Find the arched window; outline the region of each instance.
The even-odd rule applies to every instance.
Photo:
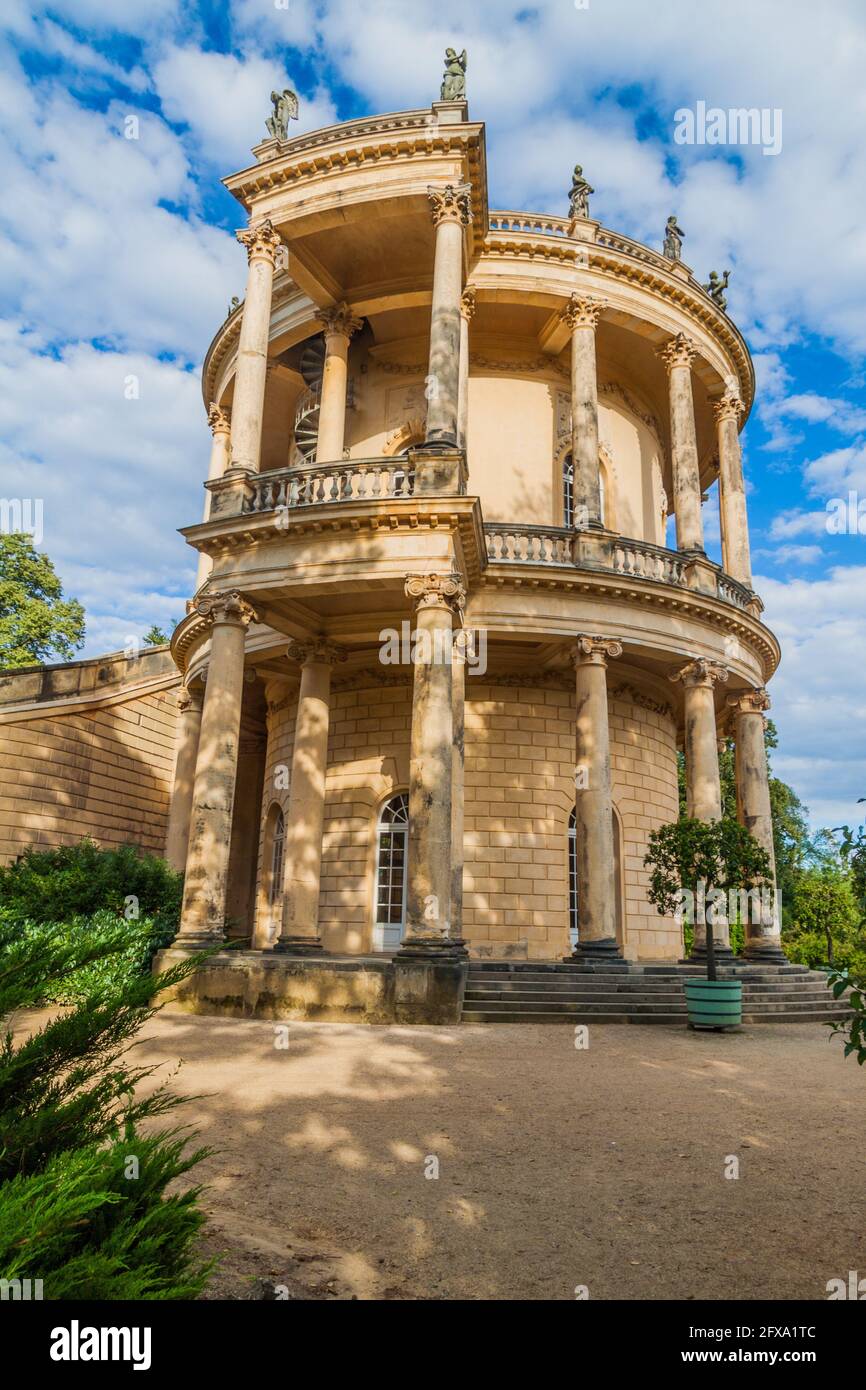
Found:
[[[567,528],[572,528],[575,523],[574,500],[574,466],[572,453],[569,451],[563,456],[562,469],[563,524]],[[606,508],[605,497],[605,479],[603,470],[599,467],[600,517],[604,525]]]
[[[579,908],[577,874],[577,837],[575,808],[571,809],[568,825],[568,878],[569,900],[569,937],[572,950],[577,945],[579,938]],[[619,819],[615,810],[612,810],[612,821],[614,856],[616,938],[622,946],[623,938],[623,912],[621,878],[621,833]]]
[[[272,835],[271,860],[269,891],[269,904],[272,909],[282,896],[285,846],[285,820],[283,810],[279,807],[274,818]]]
[[[285,846],[286,837],[284,813],[280,805],[274,801],[269,807],[265,821],[262,848],[262,867],[256,940],[258,947],[263,949],[275,944],[280,935],[284,884]]]
[[[373,937],[373,949],[381,951],[396,949],[403,937],[406,914],[406,867],[409,822],[407,794],[398,794],[385,803],[381,810],[377,827],[376,909]]]

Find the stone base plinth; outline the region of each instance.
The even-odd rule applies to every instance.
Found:
[[[235,1017],[358,1022],[377,1024],[400,1022],[442,1024],[459,1023],[469,962],[454,953],[397,960],[386,957],[331,957],[319,949],[308,953],[231,950],[209,957],[195,973],[163,996],[170,1010]],[[174,947],[159,953],[154,962],[154,973],[162,973],[191,953]]]

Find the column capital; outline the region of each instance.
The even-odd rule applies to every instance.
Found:
[[[214,436],[219,433],[230,434],[230,411],[226,408],[221,407],[213,401],[209,407],[207,419],[211,431]]]
[[[437,227],[444,222],[453,221],[465,227],[472,221],[471,204],[471,184],[458,185],[448,184],[443,186],[428,185],[428,195],[434,226]]]
[[[334,336],[345,337],[348,341],[362,326],[363,320],[355,316],[347,303],[343,302],[320,311],[317,315],[317,319],[323,326],[326,339]]]
[[[667,343],[657,350],[657,355],[663,362],[669,374],[675,367],[684,367],[689,368],[698,352],[697,344],[681,331],[669,339]]]
[[[460,573],[442,574],[432,573],[407,575],[405,583],[405,595],[415,601],[416,609],[429,608],[446,608],[461,615],[466,603],[466,593]]]
[[[207,593],[193,603],[193,610],[210,625],[219,624],[232,624],[247,627],[253,621],[257,620],[257,615],[251,605],[236,591]]]
[[[623,650],[622,645],[618,640],[590,634],[581,634],[577,637],[575,645],[571,652],[571,659],[575,667],[589,665],[606,666],[608,660],[621,656]]]
[[[605,306],[605,301],[594,298],[572,294],[566,305],[560,312],[560,319],[573,331],[580,328],[596,329],[601,313]]]
[[[758,713],[762,715],[771,708],[771,700],[768,693],[764,687],[757,687],[752,690],[732,693],[727,696],[726,705],[736,714]]]
[[[236,239],[246,247],[250,264],[255,259],[263,259],[269,261],[271,265],[275,266],[278,253],[283,244],[281,237],[274,227],[270,219],[265,219],[258,224],[236,231]]]
[[[720,424],[726,420],[731,419],[738,424],[740,418],[744,411],[744,405],[738,391],[727,389],[723,396],[712,402],[713,412],[717,423]]]
[[[318,663],[332,665],[346,661],[349,655],[346,649],[332,642],[322,633],[306,640],[291,642],[287,650],[288,658],[303,665],[310,663]]]
[[[474,286],[467,286],[463,291],[461,298],[460,311],[463,318],[469,321],[475,316],[477,291]]]
[[[701,686],[712,690],[716,684],[727,682],[729,673],[725,667],[703,658],[698,658],[689,662],[677,671],[669,674],[669,680],[673,682],[681,681],[686,689]]]

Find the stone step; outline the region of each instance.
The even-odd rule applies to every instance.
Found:
[[[655,1001],[643,1000],[626,1001],[611,995],[596,996],[577,996],[554,999],[542,996],[526,998],[468,997],[464,999],[464,1011],[477,1008],[494,1012],[502,1011],[527,1013],[584,1010],[604,1010],[640,1014],[658,1012],[686,1012],[686,1001],[682,996]],[[833,1001],[800,1001],[788,999],[748,1005],[744,1007],[743,1013],[764,1014],[784,1013],[801,1014],[811,1013],[823,1016],[846,1015],[849,1011]]]
[[[560,1011],[528,1015],[520,1012],[494,1012],[482,1009],[464,1011],[463,1021],[467,1023],[512,1024],[576,1024],[582,1022],[602,1024],[629,1024],[641,1026],[668,1024],[682,1026],[686,1012],[666,1013],[662,1012],[646,1015],[617,1012]],[[826,1013],[810,1013],[800,1014],[786,1012],[775,1014],[743,1013],[743,1025],[752,1025],[770,1023],[797,1023],[810,1022],[826,1025],[828,1019]]]
[[[547,999],[580,998],[589,1000],[597,998],[612,998],[621,1000],[625,1006],[632,999],[655,1001],[666,999],[685,999],[683,988],[645,990],[607,986],[595,989],[575,985],[566,988],[546,989],[530,985],[509,985],[498,987],[494,985],[472,983],[466,987],[466,999]],[[743,991],[743,1004],[757,1004],[790,1001],[813,1003],[817,1005],[835,1002],[827,992],[806,987],[802,989],[756,989]]]

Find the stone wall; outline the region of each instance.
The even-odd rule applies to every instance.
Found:
[[[166,650],[158,649],[131,660],[120,654],[94,660],[2,673],[0,685],[0,858],[7,863],[32,844],[45,848],[74,843],[88,835],[106,847],[130,842],[158,855],[164,853],[173,767],[176,713],[175,694],[180,678]]]

